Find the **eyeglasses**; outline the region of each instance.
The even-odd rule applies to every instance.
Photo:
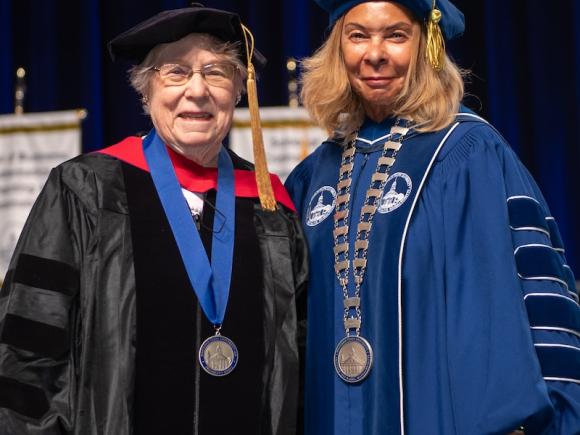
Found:
[[[198,69],[194,69],[189,66],[177,64],[165,64],[158,67],[152,67],[152,69],[158,72],[162,81],[165,86],[178,86],[186,84],[192,78],[195,73],[200,73],[203,79],[208,85],[220,87],[226,86],[233,81],[237,68],[236,66],[228,63],[216,63],[205,65]]]

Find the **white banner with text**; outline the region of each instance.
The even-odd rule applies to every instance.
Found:
[[[59,112],[34,113],[19,115],[0,115],[0,282],[4,279],[17,240],[33,204],[46,181],[51,169],[61,163],[81,153],[81,132],[79,111],[63,111]]]
[[[266,156],[270,173],[276,174],[284,181],[292,169],[321,143],[327,138],[327,134],[313,123],[305,109],[301,107],[297,108],[285,107],[261,107],[260,111]],[[235,109],[233,125],[230,134],[229,144],[231,149],[243,158],[253,162],[252,140],[249,110],[245,108]]]

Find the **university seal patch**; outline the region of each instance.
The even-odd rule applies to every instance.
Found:
[[[407,174],[400,172],[390,175],[387,181],[382,195],[379,201],[378,212],[384,214],[391,212],[397,209],[406,201],[410,194],[412,189],[412,182],[410,178]]]
[[[309,203],[306,215],[306,224],[309,226],[315,226],[326,219],[333,211],[336,203],[336,190],[330,186],[323,186],[314,193]]]

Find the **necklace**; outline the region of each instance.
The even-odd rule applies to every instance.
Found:
[[[410,122],[397,118],[386,139],[381,156],[378,160],[376,169],[372,176],[361,211],[357,228],[352,265],[352,274],[355,286],[353,295],[349,294],[348,284],[351,271],[351,263],[349,255],[349,239],[350,190],[355,155],[354,138],[343,150],[338,182],[333,235],[334,241],[335,271],[343,293],[344,310],[343,317],[345,336],[337,345],[334,355],[334,366],[339,377],[348,383],[356,383],[365,379],[371,370],[373,362],[373,351],[369,342],[360,335],[362,317],[360,293],[367,265],[367,255],[373,218],[376,212],[392,167],[405,137],[412,127]]]

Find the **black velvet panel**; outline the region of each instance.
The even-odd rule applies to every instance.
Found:
[[[214,377],[201,370],[199,414],[199,434],[259,434],[263,432],[260,427],[263,416],[262,393],[264,388],[262,379],[265,366],[263,310],[264,302],[261,254],[257,240],[253,219],[254,199],[238,198],[236,202],[236,239],[235,243],[232,281],[227,309],[221,333],[235,343],[239,352],[239,363],[233,372],[223,377]],[[204,315],[202,322],[202,340],[213,334],[213,329]],[[204,215],[204,227],[211,227],[211,216]],[[215,192],[210,192],[207,197],[210,202],[214,202]],[[204,231],[204,238],[209,239],[209,233]]]
[[[253,199],[237,199],[236,204],[236,243],[234,247],[234,267],[229,302],[222,333],[237,344],[239,352],[239,364],[232,373],[222,378],[214,378],[200,369],[197,354],[201,342],[213,334],[213,329],[200,309],[179,254],[178,249],[149,174],[124,163],[123,168],[130,212],[137,288],[137,345],[134,416],[136,435],[167,433],[176,434],[257,434],[262,411],[263,333],[261,258],[253,225]],[[200,231],[206,250],[211,250],[212,205],[206,205]],[[209,192],[207,202],[214,203],[215,192]]]
[[[0,407],[10,409],[22,415],[35,419],[41,418],[49,409],[49,404],[43,391],[38,388],[6,377],[0,376]]]
[[[73,295],[78,291],[80,278],[79,271],[64,263],[57,261],[26,254],[20,254],[17,263],[13,278],[14,282],[30,286],[44,289],[69,295]]]
[[[6,274],[2,285],[0,289],[0,298],[7,297],[10,292],[9,288],[13,278],[14,271],[15,270],[12,269],[8,270]]]
[[[169,226],[162,209],[149,174],[129,165],[123,164],[131,224],[137,292],[137,342],[134,417],[135,435],[168,433],[183,434],[193,433],[194,407],[195,403],[194,384],[195,303],[193,292],[188,287],[187,277]]]
[[[63,357],[68,351],[69,347],[69,343],[67,331],[61,328],[35,321],[11,314],[7,314],[4,320],[2,330],[2,335],[0,338],[0,342],[25,350],[30,351],[40,356],[48,357],[56,360]]]

